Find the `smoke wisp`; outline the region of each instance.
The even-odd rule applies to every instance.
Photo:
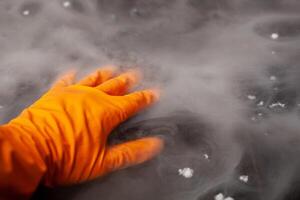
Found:
[[[152,162],[137,168],[125,170],[103,179],[74,188],[66,188],[59,192],[48,191],[47,195],[56,199],[121,199],[212,199],[219,193],[239,199],[262,199],[267,200],[287,199],[289,194],[297,190],[292,187],[297,181],[298,159],[300,135],[298,95],[300,79],[299,60],[300,26],[300,3],[295,0],[282,1],[278,0],[174,0],[170,1],[154,0],[71,0],[67,1],[9,0],[1,0],[0,5],[0,53],[0,116],[3,124],[15,116],[27,105],[31,103],[48,88],[56,75],[70,68],[77,68],[81,76],[104,64],[114,64],[122,66],[124,70],[133,67],[141,67],[145,76],[142,87],[159,86],[163,92],[161,102],[146,114],[138,117],[136,121],[161,117],[166,117],[164,122],[171,125],[164,130],[194,138],[198,136],[213,135],[204,139],[202,144],[208,144],[208,148],[189,145],[192,141],[182,141],[174,139],[176,151],[168,150]],[[187,180],[178,174],[178,168],[193,167],[194,176]],[[191,112],[196,123],[188,121]],[[209,127],[204,135],[202,123]]]

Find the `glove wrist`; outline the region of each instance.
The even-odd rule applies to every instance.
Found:
[[[22,151],[18,150],[19,151],[30,158],[31,158],[41,165],[41,168],[45,168],[45,163],[46,158],[49,154],[46,148],[41,148],[44,146],[40,140],[39,141],[38,137],[34,137],[34,135],[26,128],[14,123],[9,123],[4,125],[0,126],[0,132],[2,136],[3,136],[14,145],[22,147],[24,151]],[[17,148],[16,149],[15,151],[17,151]]]
[[[29,196],[33,193],[40,183],[45,175],[47,170],[47,166],[44,158],[42,153],[36,148],[39,144],[27,133],[25,132],[19,127],[12,124],[7,124],[0,127],[0,150],[1,154],[0,161],[0,193],[2,194],[8,187],[12,192],[8,195],[17,195],[22,196],[21,200]]]

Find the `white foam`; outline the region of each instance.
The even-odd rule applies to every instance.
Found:
[[[246,175],[241,175],[239,178],[240,181],[247,183],[249,179],[250,178]]]
[[[181,175],[186,178],[191,178],[193,176],[194,170],[190,168],[186,167],[187,168],[179,169],[178,171],[179,175]]]

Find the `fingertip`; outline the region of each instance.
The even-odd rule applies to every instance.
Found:
[[[97,69],[94,73],[96,76],[96,77],[101,78],[100,82],[95,84],[99,84],[104,82],[115,76],[118,70],[118,67],[113,65],[106,65],[102,67]]]
[[[103,66],[96,71],[103,71],[110,72],[114,74],[119,70],[119,67],[116,65],[105,65]]]
[[[159,100],[160,96],[160,91],[157,89],[146,89],[148,90],[139,91],[141,92],[136,92],[137,96],[137,98],[143,99],[145,100],[147,105],[149,105]],[[141,94],[140,96],[139,98],[139,94]]]
[[[150,149],[153,155],[156,155],[161,152],[164,146],[164,140],[162,138],[158,137],[147,137],[140,140],[145,140],[147,144],[146,146]]]
[[[129,88],[133,87],[136,84],[142,79],[142,74],[139,70],[135,70],[131,69],[133,70],[129,70],[119,76],[123,77],[126,81],[128,89]]]
[[[159,91],[154,89],[147,89],[149,90],[145,90],[136,92],[126,95],[122,97],[126,101],[123,101],[123,106],[126,112],[125,118],[121,120],[125,120],[138,112],[150,106],[157,101],[158,101],[159,97]]]
[[[110,147],[106,154],[105,161],[106,170],[107,172],[112,171],[126,167],[143,163],[144,162],[151,159],[157,155],[162,151],[164,144],[163,140],[157,137],[144,137],[146,138],[142,138],[135,140],[130,141],[123,143]]]
[[[136,70],[130,70],[123,73],[118,76],[107,81],[99,85],[97,88],[102,91],[110,95],[116,95],[121,96],[127,93],[129,89],[136,85],[138,81],[139,81],[141,76],[139,72]]]
[[[129,146],[132,146],[132,149],[135,149],[135,151],[133,151],[133,153],[135,152],[136,155],[134,156],[133,163],[138,164],[146,161],[151,159],[157,155],[161,152],[164,146],[164,143],[162,139],[158,137],[146,137],[136,140],[134,140],[128,143]]]
[[[95,70],[93,72],[86,76],[81,79],[77,84],[85,86],[93,87],[97,86],[102,83],[108,80],[114,76],[118,68],[112,65],[108,65],[103,67],[102,67]]]
[[[60,76],[61,79],[67,79],[74,78],[78,70],[74,68],[70,68],[72,69],[69,69],[66,71],[61,75]]]
[[[161,90],[157,88],[153,88],[148,90],[151,92],[152,92],[153,97],[155,101],[159,100],[161,96]]]
[[[54,83],[52,84],[52,88],[63,87],[73,84],[77,71],[75,68],[72,68],[68,70],[62,74],[58,76],[58,77]]]

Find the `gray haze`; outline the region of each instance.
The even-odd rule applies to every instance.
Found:
[[[143,87],[151,86],[160,87],[163,92],[161,102],[147,115],[152,117],[163,116],[178,110],[188,110],[196,113],[214,126],[220,148],[219,157],[223,157],[218,163],[220,170],[215,174],[205,174],[210,178],[203,178],[206,182],[196,182],[184,192],[171,192],[169,197],[161,197],[161,199],[182,199],[193,200],[199,198],[209,190],[220,184],[235,179],[235,167],[240,163],[246,142],[245,135],[249,132],[255,132],[259,140],[275,149],[276,154],[279,148],[285,151],[274,173],[267,174],[268,183],[262,198],[272,200],[282,199],[292,181],[292,177],[297,173],[297,161],[291,162],[285,158],[299,153],[300,127],[297,105],[298,84],[300,83],[299,57],[300,39],[300,3],[294,0],[164,0],[72,0],[69,5],[64,1],[56,0],[0,0],[0,103],[2,107],[0,111],[1,121],[5,123],[20,112],[25,106],[31,103],[46,90],[58,74],[70,68],[77,68],[82,76],[102,65],[109,64],[120,65],[124,68],[139,67],[144,71]],[[126,193],[130,193],[130,185],[140,185],[140,196],[135,199],[147,199],[145,188],[155,186],[143,184],[143,179],[134,179],[124,173],[114,179],[125,182],[116,188],[121,194],[113,194],[105,199],[126,199]],[[76,195],[76,199],[91,199],[100,197],[98,188],[116,187],[113,178],[105,182],[88,186]],[[269,97],[273,90],[288,91],[282,95]],[[264,104],[262,109],[257,106],[262,100]],[[236,142],[236,134],[243,142]],[[175,171],[180,167],[173,166]]]

